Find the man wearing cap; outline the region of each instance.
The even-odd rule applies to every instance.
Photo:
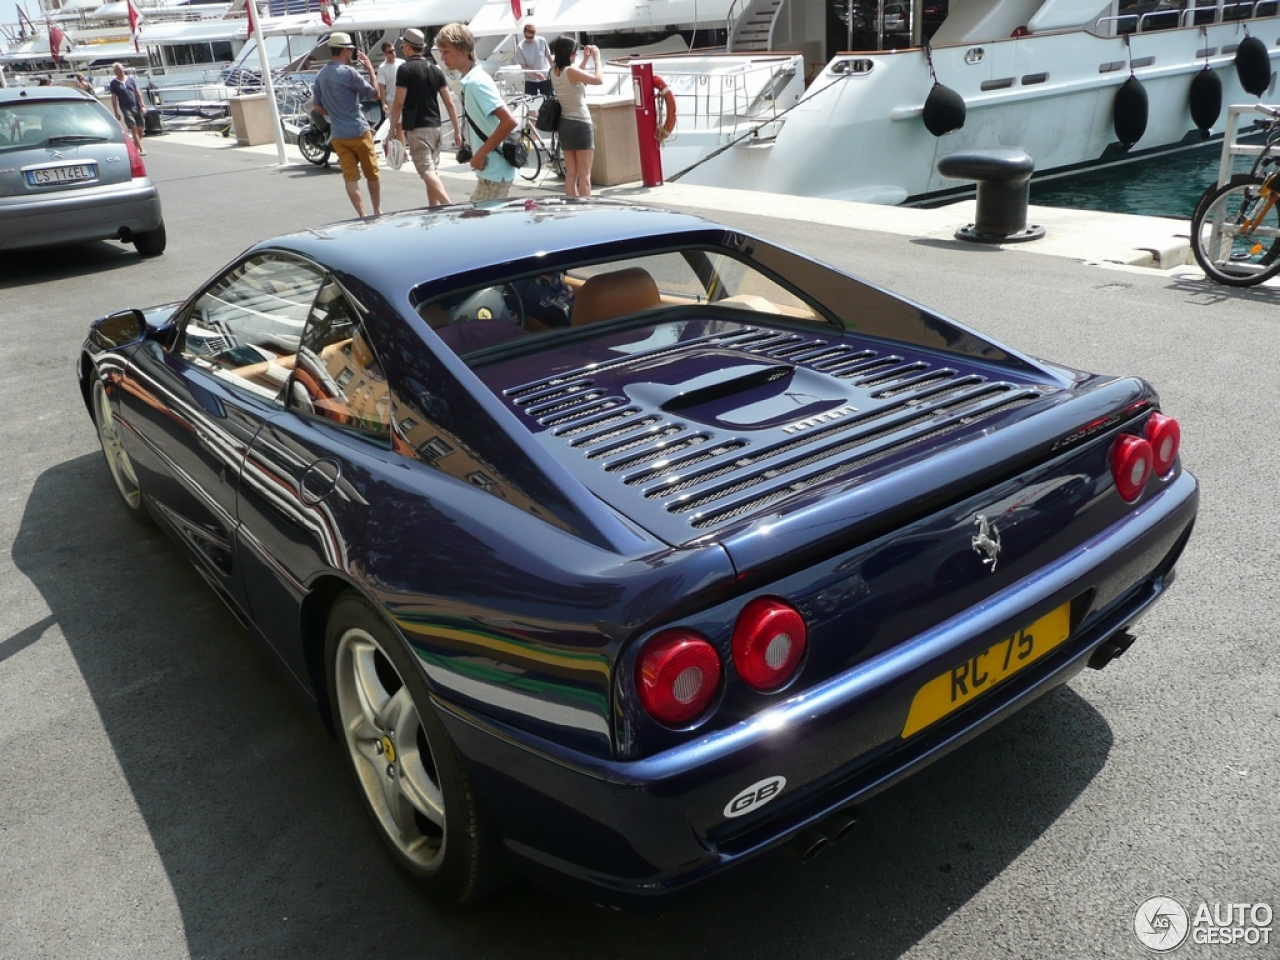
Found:
[[[463,141],[458,117],[443,71],[425,55],[426,40],[421,30],[411,28],[406,30],[400,41],[405,58],[396,73],[394,99],[391,111],[391,136],[406,142],[409,154],[419,175],[425,183],[429,205],[448,204],[451,200],[437,172],[441,145],[440,100],[444,101],[451,120],[456,144]]]
[[[515,48],[515,61],[524,70],[525,94],[531,96],[538,95],[549,96],[553,94],[552,85],[548,73],[550,66],[550,53],[547,41],[537,34],[536,26],[530,22],[524,25],[523,32],[524,40]]]
[[[344,32],[333,32],[329,39],[331,59],[317,75],[314,85],[314,101],[317,108],[328,115],[332,128],[331,144],[338,157],[349,199],[360,217],[366,216],[363,200],[359,189],[360,171],[364,170],[374,214],[380,215],[380,172],[371,129],[361,109],[361,102],[377,98],[377,78],[373,67],[365,53],[357,51],[350,35]],[[357,58],[368,75],[368,81],[351,64]]]

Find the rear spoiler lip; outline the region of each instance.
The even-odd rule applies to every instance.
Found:
[[[778,578],[781,565],[794,569],[846,550],[973,495],[1114,430],[1130,418],[1157,406],[1157,396],[1151,386],[1136,377],[1103,381],[1038,414],[870,479],[862,477],[821,490],[821,494],[786,506],[783,511],[754,517],[727,534],[714,537],[727,551],[743,588]]]

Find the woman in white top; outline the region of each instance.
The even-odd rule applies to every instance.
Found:
[[[561,116],[559,128],[559,141],[564,154],[567,196],[587,197],[591,194],[591,170],[594,154],[594,131],[586,102],[585,85],[598,85],[602,83],[602,65],[597,47],[588,45],[583,48],[580,66],[572,66],[577,43],[573,37],[561,35],[553,44],[554,65],[551,72],[552,88],[561,105]],[[589,73],[584,69],[589,59],[594,60],[594,73]]]

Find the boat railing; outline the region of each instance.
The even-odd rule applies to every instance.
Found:
[[[692,58],[676,57],[644,60],[652,64],[674,96],[678,121],[675,131],[677,137],[681,129],[716,130],[724,143],[733,140],[746,128],[766,126],[793,104],[795,97],[787,98],[786,92],[802,75],[802,58],[797,54],[771,54],[754,57],[723,55],[704,55]],[[631,93],[629,72],[614,82],[612,93]]]
[[[747,11],[751,4],[752,0],[732,0],[725,22],[727,43],[732,51],[732,40],[735,34],[738,19]]]
[[[1191,4],[1184,9],[1170,8],[1100,17],[1094,21],[1094,32],[1105,36],[1123,34],[1143,33],[1180,27],[1229,23],[1280,15],[1280,0],[1239,0],[1235,2],[1216,4]]]

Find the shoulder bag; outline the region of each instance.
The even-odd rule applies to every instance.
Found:
[[[522,168],[528,158],[528,145],[521,139],[518,127],[504,139],[497,149],[505,161],[516,169]],[[483,144],[488,138],[466,111],[464,100],[463,109],[466,114],[468,122],[480,138]]]
[[[560,123],[562,108],[557,98],[553,95],[549,95],[544,98],[539,106],[534,125],[538,130],[546,132],[554,132],[558,130]]]

